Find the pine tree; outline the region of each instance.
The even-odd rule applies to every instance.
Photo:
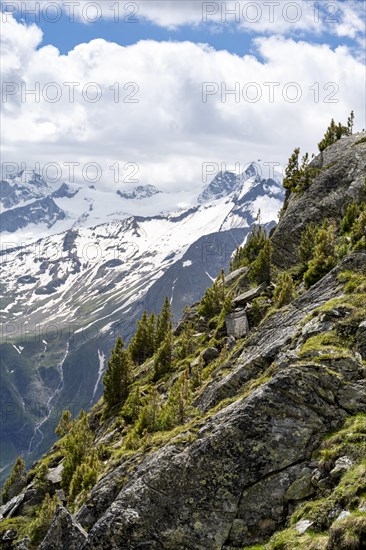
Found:
[[[257,257],[259,253],[263,247],[267,239],[266,231],[263,228],[259,222],[257,226],[256,224],[248,236],[247,241],[244,246],[239,247],[234,254],[230,267],[230,271],[234,271],[234,270],[244,266],[250,265]]]
[[[161,409],[161,399],[159,394],[155,387],[152,387],[148,395],[144,399],[142,408],[140,412],[138,420],[135,428],[137,433],[141,436],[145,432],[153,432],[159,430],[159,420]]]
[[[93,447],[93,434],[89,426],[87,414],[82,410],[77,419],[73,424],[72,428],[68,435],[64,438],[62,446],[64,456],[62,476],[62,480],[61,484],[67,495],[69,492],[70,484],[75,471],[80,464],[82,464],[86,457],[88,457]]]
[[[293,152],[288,161],[287,165],[285,169],[285,177],[283,181],[283,187],[287,190],[291,192],[296,188],[298,182],[299,168],[299,160],[300,148],[295,148]]]
[[[157,320],[154,312],[153,311],[149,317],[147,324],[147,343],[146,343],[148,351],[148,357],[152,357],[156,350],[156,326]]]
[[[59,501],[57,494],[52,497],[47,493],[38,512],[37,516],[30,524],[29,529],[30,539],[33,545],[38,546],[41,542],[45,536],[51,524],[55,514],[57,505]]]
[[[124,349],[124,343],[121,337],[119,337],[114,348],[103,380],[104,388],[104,399],[108,410],[112,409],[115,405],[124,403],[128,396],[129,392],[129,385],[131,381],[131,362],[129,352]]]
[[[72,416],[70,411],[66,410],[62,412],[62,414],[58,425],[55,430],[55,433],[59,436],[57,437],[61,438],[68,434],[72,426]]]
[[[158,316],[156,326],[155,349],[158,349],[165,339],[167,335],[172,329],[172,317],[170,303],[168,297],[166,297],[160,313]]]
[[[354,111],[352,110],[348,119],[347,122],[348,135],[352,135],[353,134],[354,118]]]
[[[292,278],[290,274],[286,272],[282,272],[279,276],[276,282],[276,286],[273,297],[274,303],[277,308],[280,308],[288,304],[295,299],[296,295],[296,288]]]
[[[193,390],[202,385],[202,373],[204,366],[204,360],[202,356],[200,354],[197,364],[192,367],[191,368],[191,385]]]
[[[129,422],[133,422],[137,420],[141,407],[141,391],[139,386],[135,386],[130,393],[122,409],[122,416]]]
[[[149,318],[146,309],[143,313],[141,320],[137,321],[137,330],[129,346],[130,356],[135,364],[142,364],[150,357],[154,354],[155,342],[154,343],[155,323],[155,317],[153,313]]]
[[[187,370],[181,374],[169,393],[169,397],[161,415],[161,424],[164,429],[170,429],[175,426],[185,423],[192,409],[191,410],[192,395],[188,372]]]
[[[353,123],[352,113],[348,120],[348,126],[344,126],[340,123],[336,124],[333,117],[327,129],[323,138],[318,145],[319,151],[321,152],[341,138],[344,135],[348,135]]]
[[[171,370],[172,360],[172,338],[171,323],[167,331],[165,338],[159,348],[155,356],[154,363],[154,368],[153,379],[156,381],[163,375]]]
[[[307,264],[312,257],[314,248],[315,240],[318,229],[315,224],[308,224],[302,234],[300,243],[298,251],[298,259],[302,262],[303,266],[307,266]]]
[[[214,282],[212,286],[207,289],[200,303],[199,308],[199,314],[203,316],[208,320],[215,316],[215,315],[219,314],[224,304],[226,295],[225,290],[224,280],[225,278],[223,270]]]
[[[26,473],[25,463],[23,459],[19,456],[16,461],[10,473],[10,475],[6,481],[3,487],[2,494],[2,500],[4,504],[11,498],[20,492],[25,485]],[[12,489],[12,495],[9,494],[10,489]]]
[[[335,225],[327,220],[326,219],[316,233],[315,242],[312,259],[308,263],[308,268],[304,276],[304,281],[306,288],[308,288],[319,280],[333,268],[337,264],[336,249],[336,229]]]
[[[270,240],[266,239],[256,259],[252,264],[252,268],[250,274],[250,278],[257,284],[265,283],[268,285],[271,280],[271,258],[272,250]]]
[[[187,323],[185,326],[181,336],[179,345],[177,349],[177,354],[180,359],[184,359],[193,353],[195,349],[195,344],[193,336],[194,332],[193,326],[191,323]]]

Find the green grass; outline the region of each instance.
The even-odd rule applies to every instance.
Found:
[[[360,139],[353,144],[353,148],[355,146],[366,142],[366,137],[364,137]]]

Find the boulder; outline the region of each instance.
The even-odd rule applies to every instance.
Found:
[[[343,510],[338,516],[336,519],[336,521],[340,521],[350,516],[352,514],[349,511]]]
[[[295,501],[304,499],[315,494],[316,490],[313,484],[311,475],[306,475],[294,481],[288,489],[285,494],[285,501],[295,500]]]
[[[22,494],[15,496],[12,498],[5,504],[0,507],[0,519],[5,518],[9,518],[13,516],[20,507],[22,504],[24,500],[24,493],[20,493]]]
[[[243,277],[247,274],[249,270],[249,266],[248,266],[237,269],[226,276],[225,277],[224,283],[225,287],[229,287],[239,279]]]
[[[236,297],[233,301],[234,307],[246,305],[249,302],[260,296],[266,289],[267,287],[266,283],[262,283],[262,284],[255,288],[251,289],[244,293]]]
[[[233,337],[236,339],[241,338],[247,335],[249,331],[249,325],[246,313],[244,309],[236,309],[231,313],[229,313],[226,317],[225,321],[227,333],[229,337]]]
[[[75,520],[68,510],[61,505],[58,505],[56,511],[53,521],[45,537],[40,546],[40,550],[62,550],[66,549],[71,550],[78,550],[84,542],[88,534],[84,530]]]
[[[62,479],[63,463],[61,462],[58,466],[49,470],[46,477],[53,485],[58,485],[61,483]]]
[[[356,335],[356,340],[357,346],[361,354],[363,359],[366,359],[366,321],[362,321],[364,322],[361,322],[358,328]]]
[[[299,534],[303,534],[315,523],[309,520],[301,520],[295,524],[294,528]]]
[[[201,355],[205,362],[209,362],[219,357],[220,353],[216,347],[210,347],[203,351]]]
[[[346,456],[342,456],[336,460],[334,468],[330,471],[330,476],[334,478],[335,479],[339,479],[346,472],[351,468],[353,464],[352,460],[348,457]]]

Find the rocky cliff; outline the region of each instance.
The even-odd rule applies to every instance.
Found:
[[[239,252],[231,272],[216,282],[212,291],[224,296],[220,311],[207,313],[210,294],[187,310],[173,333],[174,366],[157,380],[152,375],[153,359],[135,368],[133,383],[146,413],[152,394],[161,411],[179,394],[182,416],[175,424],[149,425],[139,431],[137,418],[123,407],[106,416],[103,400],[68,430],[98,452],[92,483],[84,483],[91,470],[84,467],[79,490],[65,487],[63,474],[69,466],[70,440],[68,432],[28,473],[8,486],[8,502],[2,507],[1,546],[5,548],[78,549],[244,549],[361,549],[366,547],[366,214],[366,142],[364,133],[340,139],[312,161],[311,167],[319,168],[307,188],[292,193],[275,231],[262,250],[272,250],[270,271],[264,268],[266,257],[261,253],[250,262],[250,243]],[[51,513],[45,514],[44,499],[49,499]]]

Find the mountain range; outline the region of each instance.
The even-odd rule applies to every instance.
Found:
[[[56,189],[33,172],[2,180],[2,210],[0,216],[3,246],[0,258],[3,276],[0,287],[2,332],[1,339],[2,368],[1,401],[8,412],[1,426],[2,450],[1,467],[6,469],[18,454],[26,452],[28,461],[38,457],[54,440],[54,428],[62,409],[71,408],[76,412],[93,405],[101,395],[103,373],[117,334],[129,341],[135,329],[135,323],[145,309],[157,312],[168,295],[176,322],[186,306],[199,299],[221,270],[227,268],[234,250],[244,241],[260,210],[261,222],[269,231],[274,226],[283,201],[283,190],[280,177],[264,178],[255,164],[243,174],[220,173],[192,200],[189,207],[161,212],[161,207],[173,199],[151,186],[140,186],[121,195],[64,183]]]

